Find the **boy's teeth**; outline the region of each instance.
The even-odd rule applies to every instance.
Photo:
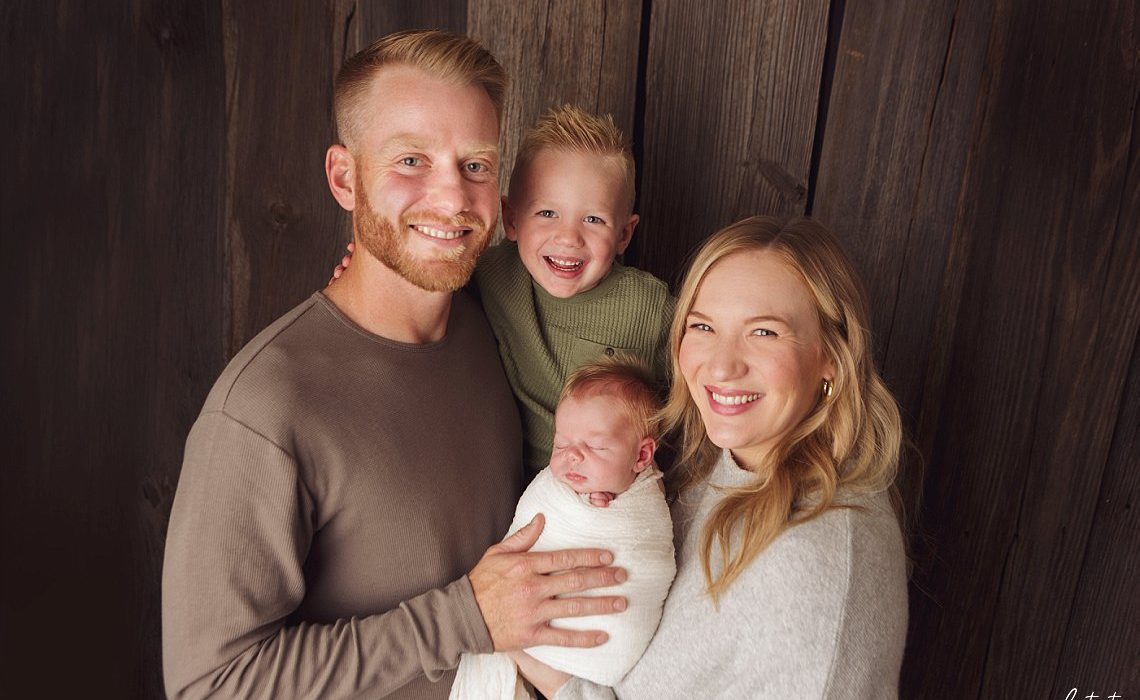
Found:
[[[562,259],[548,256],[547,259],[559,267],[570,268],[576,268],[582,265],[582,261],[576,260]]]
[[[429,236],[445,240],[451,240],[461,237],[466,232],[463,230],[449,231],[444,231],[437,229],[420,225],[413,226],[416,230]]]
[[[762,394],[754,394],[731,396],[725,396],[711,391],[713,400],[717,403],[723,405],[740,405],[758,400]]]

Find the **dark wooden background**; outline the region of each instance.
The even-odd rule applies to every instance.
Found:
[[[0,126],[4,179],[0,194],[0,284],[13,314],[3,331],[0,495],[2,692],[7,697],[160,697],[159,580],[166,523],[186,434],[212,382],[231,355],[258,330],[323,284],[348,235],[347,220],[326,191],[321,158],[332,136],[331,79],[343,57],[380,35],[407,27],[439,27],[472,33],[491,48],[513,76],[503,145],[508,164],[524,128],[546,107],[567,101],[612,114],[635,139],[643,220],[628,258],[673,283],[690,248],[723,224],[757,212],[813,213],[838,231],[862,270],[871,293],[879,363],[899,399],[926,470],[903,686],[904,697],[1054,698],[1140,694],[1140,523],[1133,505],[1140,476],[1140,11],[1136,0],[880,0],[613,0],[244,3],[233,0],[126,0],[116,3],[6,1],[0,4]]]

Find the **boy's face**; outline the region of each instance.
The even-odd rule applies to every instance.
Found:
[[[638,474],[652,463],[655,443],[651,437],[640,435],[629,416],[617,399],[604,394],[594,393],[582,397],[570,396],[558,405],[555,415],[555,432],[550,467],[556,479],[568,485],[578,493],[608,492],[618,494],[627,490]]]
[[[508,239],[517,242],[523,264],[536,282],[555,298],[568,298],[595,287],[609,272],[615,256],[626,249],[638,220],[638,216],[630,214],[623,170],[618,157],[545,148],[537,153],[525,172],[521,187],[503,202],[505,231]]]

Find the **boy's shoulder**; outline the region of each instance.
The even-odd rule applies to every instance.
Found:
[[[616,261],[612,267],[609,275],[615,282],[614,288],[620,293],[629,293],[635,290],[665,297],[670,296],[668,285],[662,280],[651,273],[638,268],[626,266]]]

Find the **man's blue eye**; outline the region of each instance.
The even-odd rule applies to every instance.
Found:
[[[401,164],[408,166],[415,166],[420,164],[420,159],[416,157],[405,157],[401,159]]]
[[[474,173],[478,173],[485,172],[490,169],[484,164],[476,162],[468,163],[464,166],[469,172]]]

